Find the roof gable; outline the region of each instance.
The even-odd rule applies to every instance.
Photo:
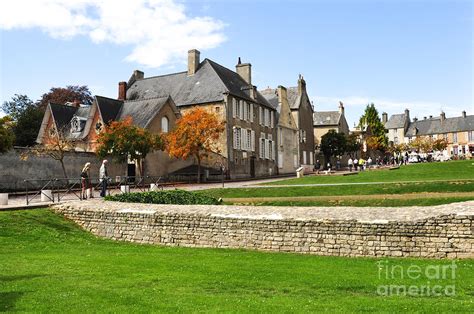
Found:
[[[142,128],[146,128],[149,124],[155,117],[163,107],[166,102],[171,98],[169,97],[159,97],[161,98],[144,99],[129,101],[125,101],[117,117],[117,120],[122,120],[129,116],[133,119],[133,124],[138,126]]]

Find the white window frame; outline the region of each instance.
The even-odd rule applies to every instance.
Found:
[[[458,137],[457,134],[458,136],[457,132],[453,132],[453,143],[458,143]]]

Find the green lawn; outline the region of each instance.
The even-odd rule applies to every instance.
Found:
[[[396,170],[385,170],[365,171],[361,172],[357,175],[347,176],[327,176],[323,175],[317,176],[308,176],[298,179],[291,179],[268,183],[268,185],[291,184],[308,184],[331,183],[375,182],[417,181],[440,180],[474,180],[474,160],[465,160],[463,161],[436,162],[431,163],[413,164],[402,166]]]
[[[421,193],[421,192],[444,193],[467,192],[474,192],[474,181],[453,181],[449,182],[425,182],[399,183],[377,184],[360,185],[310,186],[280,187],[236,188],[212,189],[200,191],[200,193],[204,193],[215,197],[230,198],[265,197],[287,197],[310,196],[321,196],[360,195],[393,194]]]
[[[367,207],[371,207],[375,206],[382,207],[420,206],[432,206],[474,200],[474,197],[441,197],[439,198],[430,198],[408,199],[387,199],[383,198],[377,199],[369,199],[365,200],[355,199],[343,200],[335,198],[331,200],[317,200],[301,201],[297,200],[287,201],[283,200],[261,201],[255,201],[251,202],[245,201],[241,201],[227,202],[228,204],[262,206],[305,206],[309,207],[320,206],[344,206]]]
[[[174,248],[115,242],[97,238],[81,230],[77,226],[45,209],[24,211],[0,212],[0,310],[30,312],[148,312],[152,311],[175,312],[347,312],[373,312],[377,311],[394,312],[474,312],[474,260],[457,260],[456,279],[430,280],[423,276],[413,280],[396,276],[392,279],[386,279],[376,263],[388,261],[388,265],[406,268],[414,264],[424,269],[433,265],[449,265],[452,261],[444,260],[344,258],[268,253],[232,250]],[[455,285],[455,296],[381,296],[376,293],[379,285],[426,285],[429,280],[430,285]]]

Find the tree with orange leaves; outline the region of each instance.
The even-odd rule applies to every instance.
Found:
[[[176,126],[166,137],[166,147],[170,156],[177,158],[185,159],[192,155],[195,159],[198,166],[198,184],[200,181],[201,165],[201,161],[208,156],[210,152],[219,153],[219,151],[215,144],[221,134],[225,129],[223,121],[220,121],[216,114],[209,112],[202,108],[197,107],[190,110],[177,120]]]
[[[97,141],[98,142],[97,155],[102,158],[111,155],[117,162],[125,162],[129,156],[131,160],[137,160],[140,173],[143,177],[144,173],[144,169],[143,160],[146,158],[147,154],[155,150],[163,148],[161,137],[157,134],[153,134],[147,130],[134,125],[131,117],[126,117],[124,120],[111,122],[107,127],[105,131],[99,134]]]

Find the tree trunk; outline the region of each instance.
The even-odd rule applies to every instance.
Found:
[[[200,179],[201,167],[201,162],[200,157],[198,154],[197,156],[196,159],[197,157],[198,167],[197,182],[198,183],[200,183]]]
[[[63,159],[58,160],[60,161],[64,176],[64,178],[68,179],[66,178],[68,178],[67,175]]]

